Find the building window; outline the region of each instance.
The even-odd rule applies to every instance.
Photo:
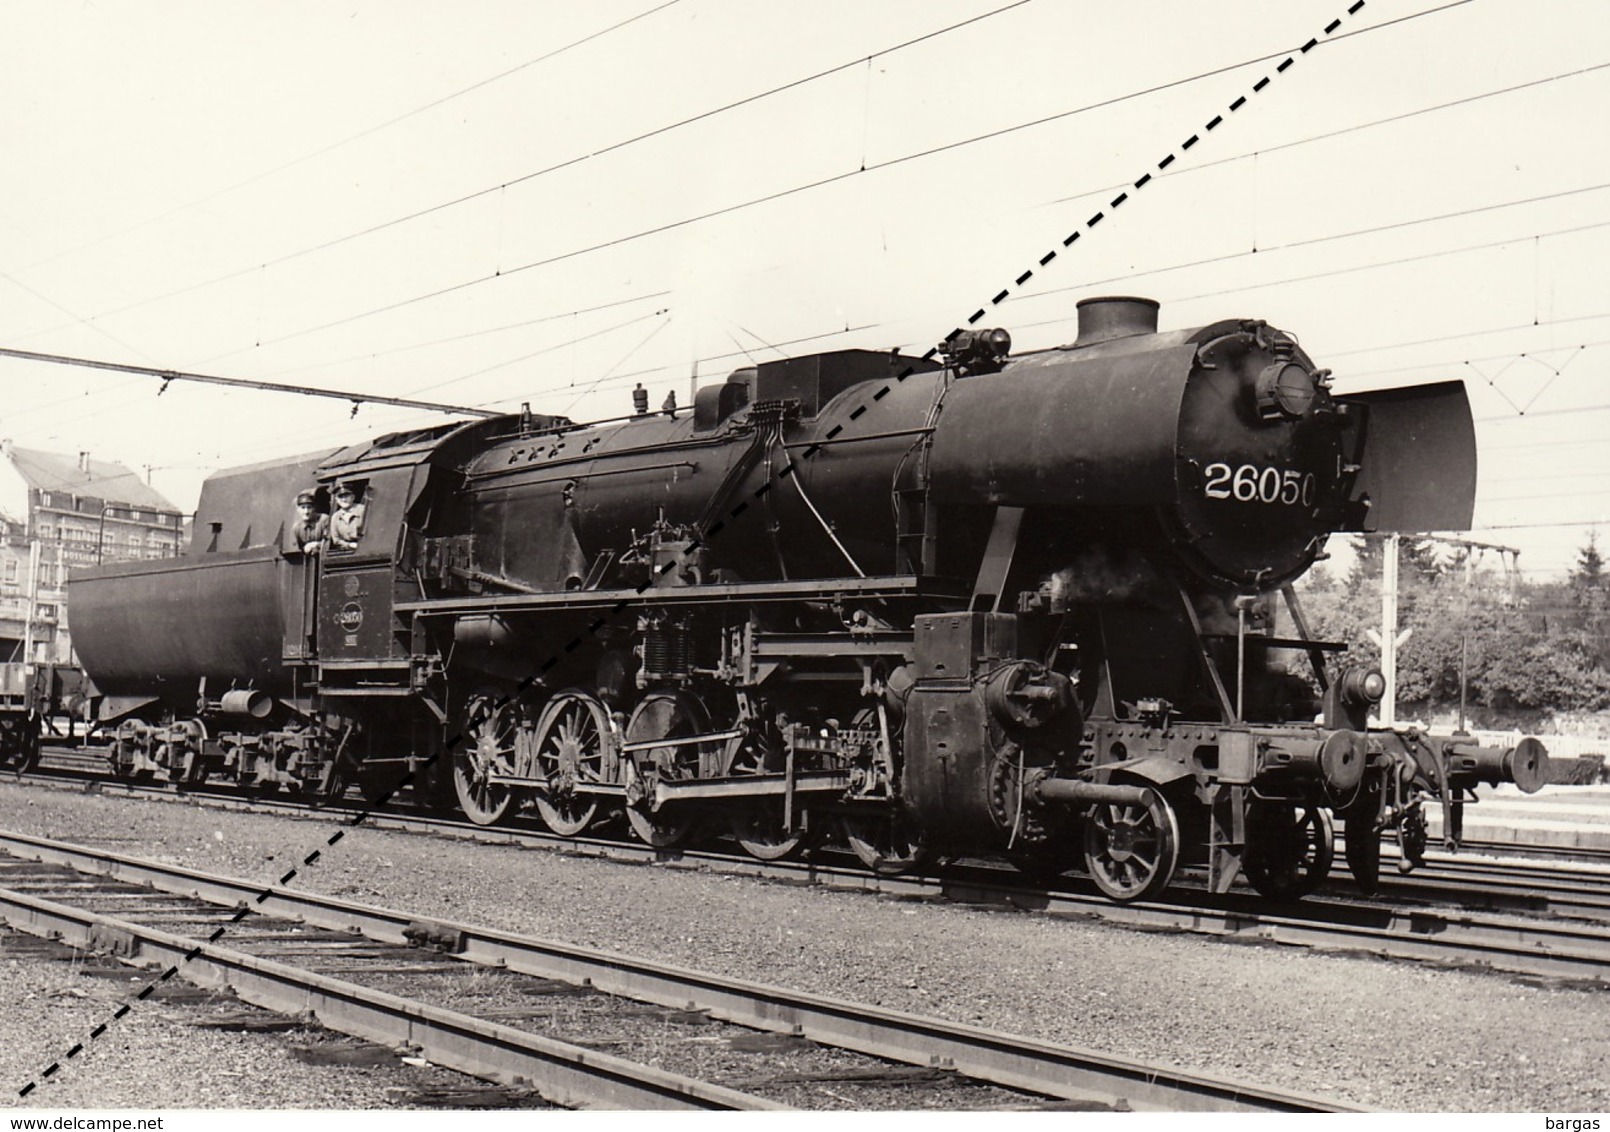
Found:
[[[14,585],[17,583],[19,574],[19,565],[16,559],[7,559],[4,564],[4,579],[5,583]]]

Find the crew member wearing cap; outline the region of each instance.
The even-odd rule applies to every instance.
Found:
[[[327,536],[329,527],[329,516],[317,510],[317,496],[312,490],[304,490],[296,496],[297,520],[292,529],[291,537],[294,545],[304,553],[319,553]]]
[[[366,509],[365,505],[359,502],[355,488],[350,483],[337,484],[334,493],[336,509],[330,520],[329,535],[332,547],[340,549],[355,549],[363,531]]]

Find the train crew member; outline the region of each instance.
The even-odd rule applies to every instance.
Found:
[[[316,494],[310,490],[304,490],[296,496],[297,521],[292,529],[292,544],[302,552],[311,554],[319,552],[328,534],[329,526],[329,516],[317,510]]]
[[[349,483],[337,484],[334,494],[337,509],[330,519],[329,531],[330,541],[333,547],[348,550],[355,549],[363,531],[366,509],[365,505],[359,502],[355,488]]]

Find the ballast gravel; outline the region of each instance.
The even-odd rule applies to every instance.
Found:
[[[1610,1110],[1610,995],[1607,990],[1284,946],[1233,942],[1180,933],[1151,933],[1082,920],[897,899],[737,877],[711,868],[616,863],[557,852],[357,827],[331,848],[326,843],[338,818],[282,817],[5,783],[0,784],[0,827],[269,882],[298,866],[297,887],[437,918],[453,919],[1053,1041],[1393,1110],[1581,1113]],[[288,1107],[368,1107],[375,1097],[332,1088],[302,1100],[274,1086],[275,1074],[239,1069],[228,1090],[173,1090],[171,1081],[192,1082],[194,1051],[136,1011],[105,1039],[119,1051],[75,1063],[22,1104],[41,1107],[76,1105]],[[66,1013],[22,973],[7,973],[0,999],[0,1069],[21,1084],[82,1036],[96,1011],[76,1001]],[[208,1035],[209,1069],[230,1064],[215,1035]],[[323,851],[316,866],[300,864],[315,848]]]

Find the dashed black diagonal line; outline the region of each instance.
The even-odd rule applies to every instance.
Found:
[[[750,499],[742,499],[721,518],[716,519],[689,541],[679,558],[667,561],[634,588],[635,597],[621,597],[581,632],[549,656],[508,693],[486,704],[487,715],[501,709],[531,688],[564,657],[635,609],[660,578],[679,568],[750,509]],[[443,757],[466,741],[464,731],[447,738],[441,750],[420,761],[418,768],[404,773],[366,809],[354,814],[346,823],[347,828],[357,827]],[[1249,96],[1243,93],[1157,162],[1155,169],[1165,169],[1225,122],[1225,113],[1234,114],[1248,104]],[[1040,258],[1039,268],[1047,266],[1131,198],[1125,190]],[[1275,76],[1282,75],[1322,40],[1316,35],[1253,84],[1249,93],[1255,96],[1269,88]],[[1031,267],[964,321],[972,326],[1035,274]],[[779,481],[798,474],[799,464],[790,459],[749,494],[753,500],[762,500]],[[1322,33],[1326,38],[1366,6],[1366,0],[1355,0],[1344,16],[1331,20]],[[891,390],[892,384],[885,384],[852,412],[851,419],[860,417]],[[144,999],[180,969],[175,965],[151,981],[134,998]],[[814,443],[802,451],[799,461],[813,459],[823,448]],[[1131,186],[1137,193],[1153,180],[1150,169]],[[345,835],[345,829],[336,829],[326,840],[325,847],[334,847]],[[280,879],[278,884],[287,885],[298,876],[301,868],[292,867]],[[312,867],[323,850],[316,850],[303,858],[301,867]],[[25,1098],[37,1088],[38,1080],[27,1082],[17,1094]],[[119,1020],[131,1010],[127,1002],[113,1013],[111,1020]],[[61,1068],[58,1060],[39,1075],[47,1079]],[[916,371],[910,366],[891,380],[899,383]],[[91,1042],[106,1033],[106,1022],[89,1034]],[[822,438],[831,441],[843,428],[837,425]],[[264,889],[255,900],[260,904],[268,899],[271,891]],[[936,346],[922,357],[927,362],[939,353]],[[244,918],[249,910],[242,908],[235,919]],[[205,954],[205,947],[198,947],[195,954]],[[210,942],[216,942],[221,927]],[[73,1050],[83,1050],[81,1042]]]

